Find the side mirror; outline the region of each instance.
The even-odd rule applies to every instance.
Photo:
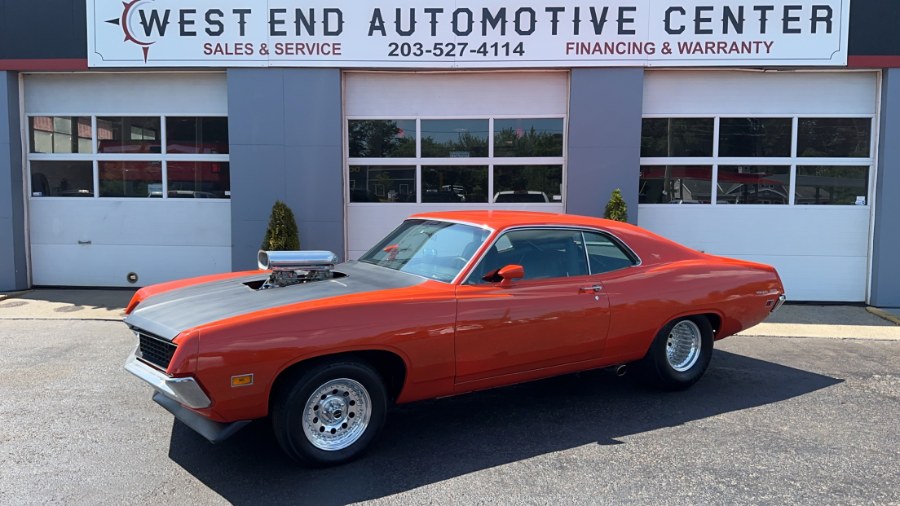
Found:
[[[524,267],[520,265],[512,264],[502,268],[497,272],[497,276],[501,278],[500,283],[501,288],[511,286],[512,280],[524,278],[525,272]]]

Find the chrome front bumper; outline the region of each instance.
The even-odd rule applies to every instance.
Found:
[[[159,393],[185,406],[196,409],[206,408],[211,405],[211,401],[193,377],[173,378],[137,359],[136,350],[129,357],[124,365],[125,370],[133,374],[150,385]]]

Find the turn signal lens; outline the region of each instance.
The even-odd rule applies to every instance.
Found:
[[[234,387],[248,386],[253,384],[254,380],[254,374],[244,374],[244,375],[231,376],[231,386]]]

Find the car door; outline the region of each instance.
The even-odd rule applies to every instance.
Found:
[[[609,302],[597,278],[589,275],[588,263],[581,231],[573,229],[539,228],[523,228],[509,231],[503,234],[491,245],[467,278],[457,289],[457,322],[455,342],[457,384],[531,371],[597,358],[609,324]],[[501,282],[497,271],[506,265],[521,265],[524,269],[524,278]]]

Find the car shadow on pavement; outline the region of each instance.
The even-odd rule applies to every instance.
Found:
[[[266,420],[255,422],[224,443],[214,446],[179,422],[173,422],[169,454],[171,459],[231,503],[240,504],[282,502],[328,504],[342,504],[384,497],[476,471],[589,444],[622,444],[619,438],[785,400],[838,384],[843,380],[717,350],[705,377],[688,391],[671,393],[658,391],[603,371],[594,371],[478,393],[396,407],[389,414],[384,432],[368,453],[359,460],[337,468],[307,469],[296,465],[281,453]]]

